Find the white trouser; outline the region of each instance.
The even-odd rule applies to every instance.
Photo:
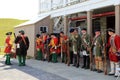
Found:
[[[111,71],[110,70],[109,74],[113,74],[118,75],[119,72],[115,69],[118,68],[119,68],[119,63],[118,62],[114,62],[110,61],[110,65]]]
[[[115,63],[115,75],[117,75],[118,77],[119,71],[116,69],[119,68],[119,63]]]

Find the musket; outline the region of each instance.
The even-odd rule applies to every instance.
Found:
[[[69,44],[69,40],[67,40],[67,45],[66,43],[67,47],[67,65],[70,66],[70,53]]]
[[[90,54],[90,69],[92,72],[93,68],[93,57],[91,48],[88,49],[90,50],[88,50]]]
[[[13,56],[15,59],[16,57],[16,51]],[[14,32],[14,38],[16,39],[17,38]],[[16,45],[15,48],[16,50]]]
[[[62,63],[63,55],[62,44],[61,42],[61,61]]]
[[[107,75],[107,60],[106,53],[106,49],[105,45],[103,50],[104,54],[104,74]]]
[[[64,39],[60,39],[61,41],[60,45],[61,47],[61,61],[62,63],[63,55],[63,45]]]
[[[103,47],[103,51],[102,52],[104,56],[103,62],[104,66],[104,74],[107,75],[107,59],[106,55],[107,57],[106,53],[107,55],[106,50],[106,37],[105,39],[106,34],[105,33],[102,35]]]
[[[90,69],[92,72],[93,68],[93,59],[92,48],[90,46],[88,50],[90,54]],[[90,43],[92,41],[90,37]]]
[[[14,37],[16,40],[16,36],[14,32]]]

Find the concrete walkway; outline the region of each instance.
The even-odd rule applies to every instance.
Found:
[[[72,80],[115,80],[115,77],[113,76],[104,75],[103,73],[99,73],[88,70],[87,70],[80,68],[76,68],[72,66],[72,65],[68,67],[68,66],[63,63],[48,63],[46,60],[46,62],[34,60],[32,59],[31,59],[27,61],[27,65],[32,66],[34,68],[45,71],[51,73],[55,74],[67,79]]]
[[[1,74],[3,74],[9,76],[7,72],[10,70],[13,71],[17,72],[16,74],[23,75],[23,73],[21,73],[21,71],[24,72],[25,75],[29,75],[30,76],[28,77],[29,79],[24,79],[24,76],[20,77],[23,79],[14,79],[15,80],[113,80],[117,79],[113,76],[104,75],[103,73],[99,73],[88,70],[83,69],[79,68],[76,68],[72,66],[69,66],[69,67],[63,63],[50,63],[52,62],[48,63],[47,61],[40,61],[32,59],[28,59],[27,62],[27,66],[23,67],[19,67],[17,63],[17,61],[18,60],[15,59],[11,60],[13,64],[14,65],[9,66],[3,65],[3,63],[0,63],[0,70],[3,70],[2,71],[2,72],[0,71],[0,73]],[[2,77],[1,76],[3,75],[0,75],[0,77],[1,80],[11,80],[9,79],[5,79]],[[12,67],[12,69],[6,69],[4,69],[6,70],[2,69],[7,67]],[[4,62],[4,59],[2,58],[1,57],[2,61],[3,62]],[[19,78],[19,76],[17,75],[18,76],[14,76],[14,78],[18,77]],[[44,75],[46,78],[46,79],[43,77]],[[17,70],[20,70],[18,71],[16,71],[16,70],[17,67]],[[32,74],[32,77],[30,77],[31,76]],[[26,71],[27,70],[29,71]],[[42,78],[44,79],[41,79]]]
[[[3,59],[0,59],[0,80],[69,80],[67,79],[66,79],[62,77],[61,77],[58,75],[53,74],[42,70],[41,68],[41,70],[36,68],[34,68],[30,66],[26,65],[28,66],[21,66],[21,67],[15,62],[13,62],[17,60],[15,60],[11,63],[14,65],[5,65],[4,62],[5,59],[1,58]]]

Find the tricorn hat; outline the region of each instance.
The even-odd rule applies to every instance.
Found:
[[[115,30],[111,28],[108,28],[107,31],[109,31],[115,33]]]
[[[62,32],[61,30],[60,33],[64,34],[63,30]]]
[[[70,29],[70,33],[74,32],[74,29]]]
[[[86,30],[84,31],[88,30],[86,28],[82,28],[81,30]]]
[[[40,38],[40,34],[36,34],[37,39],[39,36]]]
[[[55,33],[51,33],[50,35],[54,35],[55,37]]]
[[[100,33],[100,29],[97,29],[93,32],[98,32],[99,31]]]
[[[6,35],[12,35],[12,32],[7,32]]]
[[[24,30],[21,30],[18,32],[24,34],[25,33]]]
[[[46,33],[46,31],[42,31],[42,33]]]

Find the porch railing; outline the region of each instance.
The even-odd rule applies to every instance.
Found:
[[[60,0],[61,1],[55,4],[54,4],[54,0],[51,0],[51,10],[54,10],[55,9],[63,8],[63,7],[70,6],[70,5],[74,5],[75,4],[81,3],[89,0]],[[59,1],[59,0],[58,1]]]
[[[44,12],[47,12],[52,10],[60,9],[60,8],[63,8],[67,6],[75,5],[75,4],[82,3],[82,2],[89,1],[89,0],[48,0],[48,2],[46,2],[46,0],[40,3],[41,6],[41,8],[40,8],[41,10],[40,10],[40,13],[44,13]],[[42,8],[42,9],[41,9]]]

